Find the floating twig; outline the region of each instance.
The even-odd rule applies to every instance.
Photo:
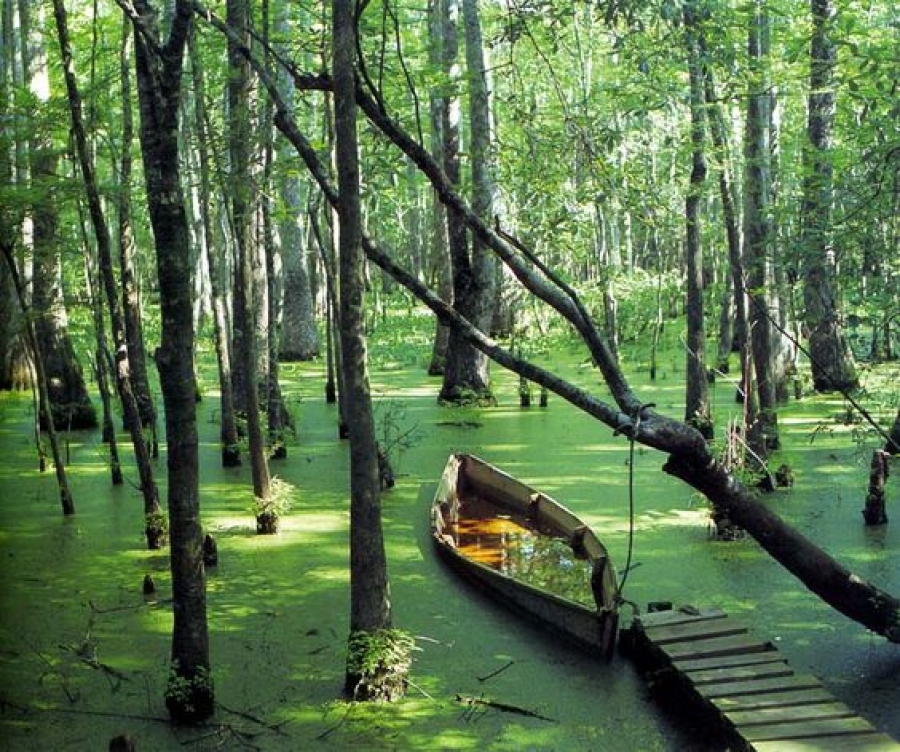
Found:
[[[531,710],[517,706],[484,698],[467,696],[456,694],[456,700],[470,706],[482,706],[495,709],[502,712],[511,713],[530,717],[549,722],[557,722],[556,719],[551,718]]]
[[[498,675],[509,668],[514,665],[515,661],[511,660],[508,663],[492,672],[482,677],[477,677],[479,682],[484,682]]]

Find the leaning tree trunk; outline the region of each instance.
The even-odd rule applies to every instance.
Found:
[[[54,0],[53,4],[67,90],[73,134],[97,247],[100,274],[110,314],[115,350],[115,379],[125,415],[125,422],[130,432],[141,483],[141,490],[144,502],[145,532],[148,549],[158,549],[165,543],[166,533],[158,501],[158,493],[153,473],[150,454],[142,432],[139,408],[132,386],[124,322],[112,265],[111,238],[105,218],[82,117],[82,101],[76,81],[67,23],[67,15],[62,0]]]
[[[849,346],[842,330],[836,298],[837,282],[835,252],[832,236],[832,155],[835,112],[835,71],[837,60],[837,47],[833,39],[836,10],[832,0],[811,0],[813,31],[810,52],[810,86],[808,98],[807,138],[803,154],[803,183],[801,257],[806,325],[809,335],[809,357],[814,387],[818,391],[842,391],[856,388],[859,383]]]
[[[119,258],[122,294],[122,309],[131,385],[140,415],[141,426],[150,430],[153,456],[158,458],[158,433],[156,409],[150,386],[143,332],[141,304],[136,268],[136,248],[132,223],[132,146],[134,138],[134,128],[132,112],[132,100],[130,23],[124,18],[120,57],[121,63],[120,68],[122,112],[122,141],[117,194]]]
[[[165,409],[168,476],[168,506],[171,534],[171,562],[174,623],[172,636],[171,671],[166,696],[168,710],[175,721],[200,721],[214,713],[214,697],[210,666],[199,498],[198,445],[193,359],[194,345],[190,236],[179,172],[178,125],[184,52],[191,25],[193,6],[184,0],[177,0],[169,38],[163,43],[148,20],[156,17],[153,9],[142,0],[136,4],[138,16],[133,18],[140,113],[140,134],[149,213],[156,246],[157,267],[162,323],[161,342],[157,358]]]
[[[19,304],[24,315],[25,335],[32,356],[40,398],[41,409],[45,410],[51,404],[50,400],[48,379],[38,344],[33,317],[27,303],[26,291],[15,264],[14,244],[6,238],[0,238],[0,247],[10,274]],[[65,515],[75,514],[74,502],[69,485],[59,441],[52,412],[48,410],[43,417],[51,447],[62,509]],[[41,462],[43,471],[43,454],[41,454]]]
[[[340,334],[346,406],[350,445],[350,560],[351,568],[350,655],[348,659],[345,688],[351,695],[360,699],[392,698],[402,693],[404,677],[396,684],[388,670],[383,677],[374,677],[360,669],[351,652],[359,633],[373,634],[391,627],[391,604],[382,529],[377,447],[368,381],[364,325],[363,292],[365,284],[361,243],[361,219],[355,89],[356,38],[353,7],[350,0],[333,0],[336,158],[339,196],[337,207],[339,224]]]

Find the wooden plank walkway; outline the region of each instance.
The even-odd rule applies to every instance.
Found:
[[[816,677],[795,673],[771,642],[760,638],[722,611],[689,609],[690,613],[674,610],[645,614],[636,618],[624,636],[627,649],[641,669],[650,676],[655,687],[667,694],[674,693],[673,703],[689,699],[705,713],[715,727],[742,749],[766,752],[898,752],[900,744],[878,730],[848,707],[834,698]]]

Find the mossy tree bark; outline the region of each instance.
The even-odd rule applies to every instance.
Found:
[[[140,109],[140,135],[149,212],[155,243],[162,323],[162,337],[157,359],[165,408],[173,606],[174,615],[170,679],[167,689],[167,705],[174,721],[199,721],[214,713],[214,697],[210,669],[205,586],[199,504],[198,447],[194,369],[193,302],[189,229],[180,178],[178,127],[184,54],[194,8],[185,0],[176,0],[169,36],[162,40],[154,23],[155,11],[145,0],[135,3],[136,15],[131,18],[135,29],[136,66]]]

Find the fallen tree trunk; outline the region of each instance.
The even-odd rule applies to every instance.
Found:
[[[654,412],[651,404],[642,403],[626,380],[603,334],[599,331],[575,293],[520,244],[513,243],[485,224],[457,193],[430,154],[391,119],[379,103],[358,86],[357,95],[360,107],[374,124],[411,159],[429,179],[440,198],[506,264],[529,291],[559,312],[578,332],[589,349],[617,404],[612,406],[550,372],[509,352],[479,330],[408,271],[401,267],[368,236],[362,238],[365,255],[433,310],[443,324],[450,326],[497,363],[550,390],[617,431],[670,456],[663,469],[706,495],[714,505],[725,511],[805,586],[840,612],[891,641],[900,643],[900,600],[861,579],[774,514],[716,460],[699,431],[685,424]],[[294,147],[331,205],[337,207],[338,195],[327,170],[279,96],[275,81],[247,48],[242,49],[276,105],[275,125]],[[327,75],[304,76],[289,67],[299,88],[329,90],[331,81]],[[197,8],[201,16],[227,36],[234,36],[229,28],[206,10]]]

